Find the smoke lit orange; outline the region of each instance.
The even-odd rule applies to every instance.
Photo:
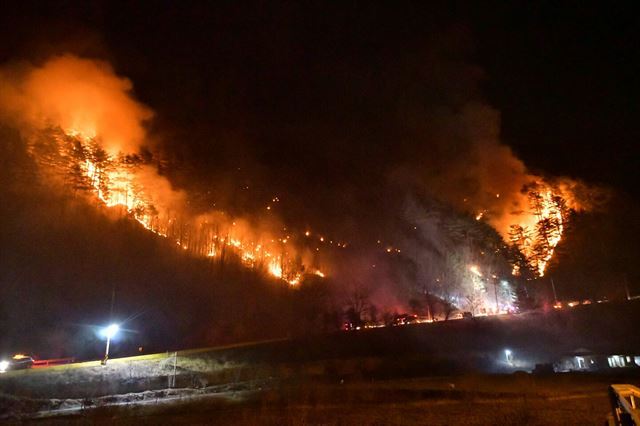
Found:
[[[56,150],[53,160],[43,157],[33,145],[31,151],[43,165],[50,166],[52,161],[62,170],[64,182],[72,181],[80,187],[88,187],[105,206],[121,208],[148,230],[172,240],[183,249],[197,255],[213,258],[222,258],[227,253],[234,253],[244,265],[254,268],[262,268],[275,277],[294,285],[298,284],[305,273],[325,274],[309,266],[311,255],[306,255],[289,242],[290,235],[279,237],[269,224],[261,224],[256,229],[251,222],[231,218],[219,211],[198,215],[187,212],[185,194],[172,188],[168,180],[156,172],[155,168],[141,160],[138,153],[145,140],[145,122],[152,117],[152,112],[131,97],[132,85],[130,81],[116,75],[107,63],[68,55],[51,58],[40,67],[34,67],[16,75],[0,74],[3,90],[0,94],[0,111],[28,131],[35,129],[47,133]],[[280,201],[276,196],[271,202]]]

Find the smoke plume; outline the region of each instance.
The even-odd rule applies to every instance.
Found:
[[[185,193],[174,189],[167,178],[159,174],[152,161],[143,157],[142,149],[146,143],[145,123],[153,116],[151,110],[132,98],[132,82],[115,74],[112,68],[105,62],[68,55],[52,57],[40,66],[22,64],[0,72],[0,81],[5,89],[0,96],[0,113],[24,132],[31,145],[29,150],[43,166],[48,177],[53,181],[50,168],[57,172],[63,183],[76,189],[89,189],[108,207],[120,207],[147,229],[173,241],[181,248],[197,255],[223,259],[230,254],[236,256],[247,266],[265,269],[274,276],[296,286],[304,273],[323,274],[310,266],[314,256],[296,246],[295,239],[303,240],[301,235],[292,235],[274,214],[266,218],[257,215],[246,220],[230,217],[221,211],[195,212],[188,209],[188,198]],[[273,203],[280,201],[275,197]]]
[[[3,114],[21,125],[41,129],[52,127],[59,127],[69,134],[80,134],[86,137],[99,138],[104,149],[113,155],[120,153],[136,153],[145,141],[145,124],[153,115],[150,109],[135,100],[132,96],[132,83],[127,79],[116,75],[110,65],[104,61],[85,59],[70,55],[62,55],[50,59],[40,66],[25,64],[14,65],[11,69],[0,70],[0,83],[3,89],[0,93],[0,110]]]

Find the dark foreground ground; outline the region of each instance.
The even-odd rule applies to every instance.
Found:
[[[549,364],[579,349],[599,354],[640,354],[640,302],[631,302],[496,318],[482,318],[358,331],[223,347],[174,352],[111,360],[107,366],[91,363],[9,372],[0,377],[0,419],[9,423],[74,424],[363,425],[603,425],[610,409],[606,390],[611,383],[640,384],[639,368],[604,369],[602,374],[573,373],[537,375],[515,370],[532,370],[536,364]],[[507,348],[513,356],[511,364],[504,358]]]
[[[333,382],[311,380],[280,383],[271,389],[238,390],[221,394],[132,407],[105,407],[72,415],[33,420],[33,424],[220,424],[255,425],[603,425],[610,410],[606,387],[611,383],[623,382],[640,385],[640,378],[634,377],[579,374],[563,374],[536,376],[525,373],[504,375],[471,375],[372,381],[368,380]]]

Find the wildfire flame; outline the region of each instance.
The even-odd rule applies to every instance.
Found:
[[[298,284],[304,274],[325,275],[312,265],[321,244],[332,245],[343,248],[348,246],[329,236],[306,230],[299,235],[277,231],[229,217],[222,212],[213,212],[199,216],[184,214],[184,196],[172,188],[168,180],[137,156],[146,140],[145,124],[154,113],[131,97],[132,85],[130,81],[115,74],[112,68],[104,62],[64,55],[52,58],[41,65],[25,69],[16,75],[0,71],[0,112],[15,121],[19,127],[33,131],[63,130],[64,136],[54,137],[59,157],[65,157],[66,174],[70,169],[80,188],[86,186],[107,207],[120,208],[151,232],[169,239],[184,250],[203,257],[223,260],[226,253],[233,252],[247,267],[260,268],[292,285]],[[480,190],[469,200],[462,197],[465,210],[474,212],[476,220],[489,223],[519,250],[539,276],[543,276],[566,228],[568,211],[580,208],[569,188],[550,184],[543,179],[528,173],[523,163],[512,155],[507,147],[497,144],[493,128],[483,123],[496,121],[494,112],[470,110],[464,113],[471,127],[485,131],[478,136],[482,142],[475,151],[477,167],[452,168],[451,173],[475,182]],[[278,196],[271,197],[264,214],[271,214],[280,201]],[[312,241],[318,243],[313,250],[301,251],[296,245],[309,245]],[[400,249],[388,246],[387,253],[400,253]],[[522,271],[522,265],[514,265],[514,272]],[[532,186],[523,192],[520,188],[533,182]]]
[[[540,276],[544,276],[546,266],[553,255],[556,246],[561,241],[564,230],[564,218],[562,212],[553,201],[553,193],[548,190],[541,194],[540,204],[541,210],[534,212],[535,216],[538,220],[538,224],[548,221],[553,225],[547,230],[543,236],[547,243],[547,247],[543,248],[542,252],[537,260],[537,271]],[[526,245],[524,254],[528,257],[532,257],[534,254],[535,247],[532,245]],[[520,226],[524,226],[522,223]]]
[[[474,274],[479,277],[482,277],[482,273],[480,271],[478,266],[477,265],[473,265],[469,267],[469,270]]]
[[[131,96],[132,83],[128,80],[116,75],[108,63],[65,55],[52,58],[43,64],[26,69],[18,75],[0,72],[0,79],[3,89],[0,93],[0,112],[9,117],[27,133],[30,152],[50,177],[58,176],[65,186],[89,191],[107,207],[121,209],[148,230],[173,242],[182,249],[195,255],[222,260],[229,253],[234,253],[244,266],[262,269],[293,286],[301,281],[303,274],[325,275],[309,265],[311,259],[295,245],[290,232],[280,237],[271,222],[254,224],[229,217],[220,211],[197,216],[187,211],[185,196],[172,188],[168,180],[157,173],[156,169],[140,158],[139,153],[146,139],[145,124],[154,114]],[[39,146],[41,135],[45,135],[48,151],[43,153]],[[270,201],[278,204],[281,200],[275,195]]]
[[[516,222],[510,224],[505,236],[522,254],[539,277],[544,276],[547,267],[554,254],[556,247],[562,239],[570,211],[582,209],[580,205],[572,196],[571,192],[560,187],[554,186],[543,181],[536,181],[524,188],[523,192],[527,197],[528,209],[516,215]],[[514,265],[513,275],[518,275],[521,271],[521,265]],[[502,230],[504,236],[506,231]]]
[[[159,208],[153,203],[153,197],[146,195],[145,189],[137,181],[136,173],[117,161],[108,161],[109,167],[105,168],[88,159],[80,166],[90,184],[95,195],[108,207],[122,207],[138,222],[146,229],[164,237],[169,237],[168,224],[163,225],[159,219],[162,215],[149,213]],[[253,242],[245,242],[230,235],[226,237],[214,235],[211,239],[208,249],[204,255],[210,258],[220,257],[222,251],[220,247],[235,250],[244,266],[254,268],[262,264],[261,260],[268,259],[266,271],[272,276],[285,281],[292,286],[299,284],[303,274],[299,271],[285,269],[287,251],[277,255],[262,244]],[[71,129],[65,133],[87,145],[96,141],[92,137],[77,129]],[[175,243],[186,251],[189,247],[188,242],[177,239]],[[283,245],[287,243],[290,235],[277,241]],[[312,273],[321,277],[326,275],[315,268]],[[236,225],[238,221],[232,221],[232,228]],[[200,228],[207,223],[199,223]],[[309,236],[307,231],[304,236]]]

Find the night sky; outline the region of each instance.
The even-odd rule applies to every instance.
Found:
[[[598,8],[575,3],[559,7],[549,2],[525,6],[457,2],[442,4],[409,1],[391,4],[309,2],[305,4],[255,2],[189,3],[158,2],[151,6],[114,2],[52,2],[45,4],[19,2],[3,13],[0,58],[3,62],[17,58],[38,59],[61,50],[109,59],[119,73],[133,80],[137,97],[157,111],[156,129],[171,145],[176,143],[197,174],[208,175],[207,160],[224,158],[226,172],[246,160],[285,174],[297,174],[301,158],[310,174],[324,174],[306,160],[327,152],[330,160],[348,157],[350,162],[369,157],[387,162],[395,144],[387,141],[404,137],[396,118],[424,103],[441,103],[455,106],[462,99],[482,99],[500,112],[502,141],[512,147],[530,168],[610,185],[638,195],[633,177],[638,165],[638,86],[637,17],[621,5]],[[406,149],[411,153],[415,140]]]

